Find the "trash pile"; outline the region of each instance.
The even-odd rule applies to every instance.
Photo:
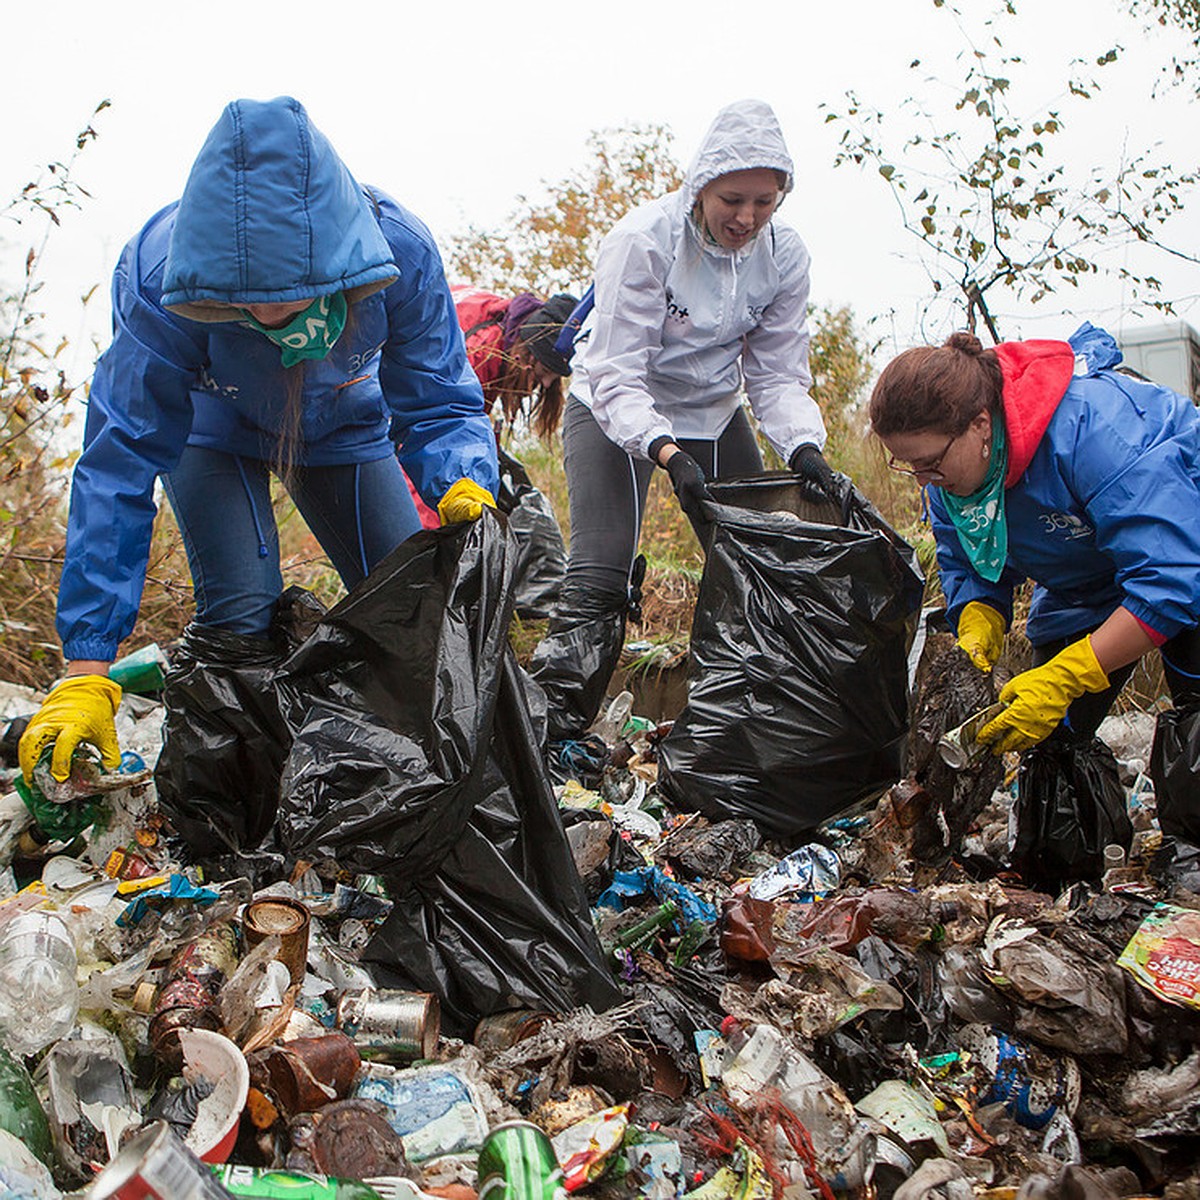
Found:
[[[0,1160],[0,1200],[52,1200],[85,1189],[89,1200],[358,1200],[591,1197],[666,1200],[1029,1200],[1200,1195],[1200,855],[1154,802],[1163,779],[1188,775],[1186,736],[1163,751],[1147,713],[1109,719],[1096,742],[1067,755],[1051,744],[1010,762],[974,753],[969,721],[997,691],[927,615],[909,652],[919,577],[905,547],[864,508],[810,524],[771,495],[761,505],[715,506],[709,559],[731,584],[697,618],[688,706],[673,723],[641,717],[629,691],[614,698],[584,739],[542,747],[536,703],[508,645],[513,546],[498,518],[416,535],[330,612],[291,596],[279,637],[267,644],[190,628],[165,664],[154,648],[113,666],[126,687],[116,726],[125,757],[115,773],[80,751],[64,784],[39,763],[27,785],[15,765],[20,731],[39,698],[21,688],[0,689]],[[797,754],[787,739],[832,720],[837,727]]]
[[[764,838],[754,821],[674,809],[657,789],[658,753],[671,727],[639,717],[627,692],[607,707],[592,736],[605,749],[555,790],[601,946],[624,997],[604,1012],[504,1008],[480,1019],[468,1038],[440,1037],[438,996],[381,986],[361,955],[394,906],[381,878],[302,862],[266,887],[182,865],[155,802],[151,771],[161,739],[162,705],[127,692],[117,725],[127,758],[111,776],[81,755],[66,786],[40,772],[0,801],[0,1197],[45,1200],[88,1186],[92,1197],[296,1196],[345,1200],[424,1196],[783,1197],[992,1197],[1195,1195],[1200,1155],[1200,896],[1200,867],[1165,855],[1146,769],[1153,719],[1140,714],[1108,721],[1131,831],[1128,847],[1105,846],[1093,877],[1050,895],[1009,870],[1017,786],[993,759],[945,776],[920,751],[929,725],[914,728],[910,775],[865,811],[830,820],[793,849]],[[15,741],[35,697],[12,687],[3,696],[7,779],[15,781]],[[932,792],[976,810],[951,832]],[[924,713],[939,711],[928,686]]]

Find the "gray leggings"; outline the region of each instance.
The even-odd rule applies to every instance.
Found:
[[[645,502],[654,464],[626,453],[604,434],[589,408],[572,395],[566,407],[563,422],[564,459],[569,492],[571,528],[569,560],[558,615],[579,607],[592,614],[623,608],[627,600],[632,563],[636,557]],[[709,480],[760,474],[763,469],[762,457],[745,411],[740,408],[717,440],[679,439],[677,444],[697,461]]]

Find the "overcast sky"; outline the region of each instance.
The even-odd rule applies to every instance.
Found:
[[[733,99],[757,95],[776,107],[797,166],[797,190],[780,215],[800,230],[813,255],[813,300],[822,305],[848,304],[894,347],[917,340],[930,287],[884,183],[873,173],[831,166],[837,145],[818,105],[839,106],[848,87],[879,107],[893,108],[931,71],[953,80],[952,55],[961,48],[952,21],[929,0],[759,0],[755,2],[596,0],[591,3],[370,0],[276,4],[222,0],[184,7],[140,0],[18,0],[4,12],[6,114],[0,139],[0,203],[16,192],[48,160],[69,155],[74,134],[102,98],[113,103],[96,121],[100,137],[78,161],[77,176],[93,196],[51,236],[43,266],[48,325],[77,342],[74,371],[87,370],[86,332],[106,338],[108,277],[124,242],[153,211],[179,195],[192,160],[226,102],[239,96],[300,98],[358,178],[385,189],[427,221],[443,244],[466,225],[498,223],[516,200],[584,163],[588,132],[634,123],[664,123],[674,131],[678,156],[686,162],[718,107]],[[1062,93],[1071,57],[1094,57],[1120,41],[1139,70],[1121,69],[1097,102],[1068,109],[1075,167],[1093,166],[1158,139],[1179,163],[1195,164],[1195,122],[1180,94],[1149,102],[1157,66],[1170,57],[1170,35],[1144,32],[1110,0],[1016,0],[1028,10],[1005,43],[1028,61],[1017,106],[1030,112]],[[995,302],[1007,336],[1066,336],[1082,316],[1115,329],[1134,323],[1119,284],[1107,280],[1080,293],[1028,309]],[[1200,326],[1200,268],[1159,255],[1128,258],[1129,266],[1159,274],[1183,317]],[[0,283],[13,284],[38,227],[0,224]],[[1174,243],[1192,251],[1200,246],[1200,208],[1171,231]],[[87,317],[80,317],[75,297],[101,283]],[[963,0],[974,11],[987,11],[989,0]]]

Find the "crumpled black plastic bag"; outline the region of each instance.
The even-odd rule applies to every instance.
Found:
[[[1187,705],[1158,714],[1150,759],[1150,773],[1154,784],[1156,805],[1160,824],[1164,834],[1195,844],[1200,843],[1200,705]]]
[[[480,1016],[515,1006],[564,1010],[586,1003],[600,1010],[621,999],[604,960],[540,757],[507,634],[512,610],[512,547],[499,517],[486,512],[479,522],[416,534],[404,543],[328,615],[278,672],[276,688],[292,740],[283,775],[279,833],[289,854],[310,859],[332,858],[346,870],[382,874],[395,905],[362,960],[386,984],[437,993],[448,1031],[466,1033]]]
[[[1108,746],[1097,738],[1082,747],[1053,739],[1031,748],[1022,758],[1019,772],[1012,865],[1029,885],[1055,895],[1071,881],[1098,880],[1103,872],[1103,849],[1108,843],[1120,844],[1128,853],[1133,833],[1116,759]]]
[[[688,703],[660,748],[660,785],[669,800],[715,819],[751,817],[768,836],[792,837],[877,794],[901,776],[908,723],[907,651],[924,584],[914,553],[843,477],[840,503],[784,472],[713,486],[713,496],[739,504],[713,503],[714,529],[695,612],[690,645]]]
[[[163,694],[165,710],[164,739],[155,774],[158,804],[193,856],[200,858],[257,848],[272,830],[277,808],[280,772],[289,739],[280,719],[272,681],[287,648],[280,640],[249,637],[191,623],[174,651]]]
[[[549,617],[558,598],[566,571],[567,557],[560,527],[548,498],[533,485],[523,465],[502,449],[498,449],[501,486],[496,497],[498,509],[509,516],[509,532],[516,541],[517,553],[514,575],[514,606],[516,614],[524,620]]]

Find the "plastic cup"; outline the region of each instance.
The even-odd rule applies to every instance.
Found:
[[[236,1142],[241,1115],[246,1103],[249,1085],[248,1065],[241,1051],[231,1040],[220,1034],[205,1030],[180,1029],[178,1034],[184,1061],[183,1076],[189,1083],[204,1078],[216,1084],[212,1093],[201,1102],[196,1118],[185,1139],[186,1145],[206,1164],[220,1164],[226,1161]]]

